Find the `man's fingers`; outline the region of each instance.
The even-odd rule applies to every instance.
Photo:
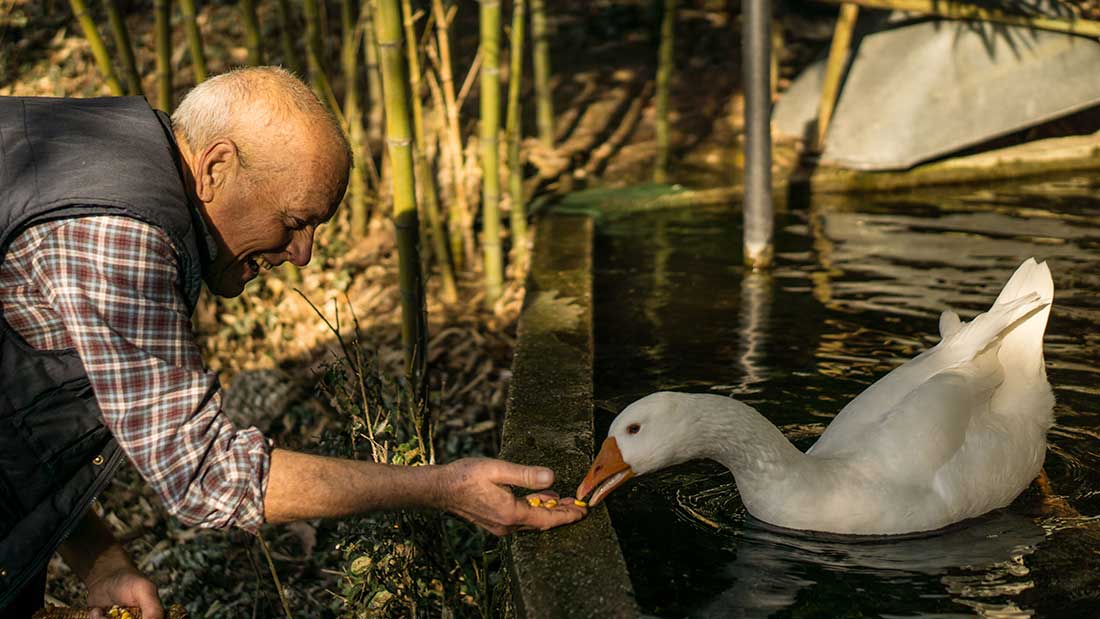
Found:
[[[157,600],[145,601],[144,599],[140,604],[143,619],[164,619],[164,611],[161,603]]]
[[[538,499],[538,504],[543,504],[547,501],[554,500],[552,501],[557,501],[561,498],[556,492],[549,490],[527,494],[523,498],[531,504],[533,499]]]
[[[550,468],[535,466],[526,466],[504,461],[497,461],[498,467],[496,474],[496,482],[532,489],[541,490],[550,487],[554,481],[554,473]]]
[[[532,528],[544,530],[576,522],[585,517],[587,510],[574,504],[571,499],[560,501],[551,508],[544,507],[545,503],[539,506],[534,506],[524,500],[517,500],[518,521],[516,524],[521,528]]]
[[[164,610],[155,585],[150,581],[144,580],[135,585],[133,589],[134,595],[142,612],[142,619],[164,619]]]

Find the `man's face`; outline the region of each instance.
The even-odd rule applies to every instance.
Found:
[[[289,187],[280,196],[278,187],[248,186],[246,182],[240,191],[234,191],[227,209],[211,212],[210,221],[212,232],[218,246],[218,254],[205,273],[206,284],[217,295],[232,298],[240,294],[247,283],[258,276],[262,271],[289,261],[298,266],[305,266],[310,261],[314,236],[317,227],[331,218],[338,203],[330,203],[316,192],[302,191]]]
[[[343,194],[347,179],[345,157],[330,155],[319,157],[307,156],[286,167],[284,172],[269,174],[262,180],[253,179],[259,175],[237,167],[230,161],[222,171],[223,177],[218,181],[216,171],[210,176],[215,179],[216,189],[205,205],[204,216],[218,247],[217,256],[204,272],[204,278],[211,291],[220,296],[235,297],[242,292],[246,284],[264,271],[287,261],[302,267],[310,261],[314,236],[317,227],[331,218]]]

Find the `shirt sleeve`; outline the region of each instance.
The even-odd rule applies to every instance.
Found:
[[[218,528],[234,526],[253,531],[263,522],[263,499],[270,459],[270,445],[257,428],[238,430],[221,410],[221,392],[216,375],[206,370],[193,334],[188,308],[181,290],[175,251],[166,234],[158,228],[127,217],[99,216],[75,219],[56,227],[39,245],[32,273],[51,306],[58,312],[85,367],[106,424],[137,469],[161,497],[170,512],[187,525]]]

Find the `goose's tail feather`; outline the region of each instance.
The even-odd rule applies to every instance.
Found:
[[[1006,284],[990,310],[990,314],[999,308],[1011,306],[1023,298],[1037,297],[1042,304],[1041,309],[1029,313],[1023,321],[1015,325],[1003,336],[998,357],[1008,373],[1017,372],[1024,373],[1041,372],[1045,375],[1043,355],[1043,339],[1054,295],[1054,288],[1050,271],[1046,262],[1039,263],[1033,258],[1029,258],[1016,271]]]
[[[982,352],[994,347],[998,350],[997,358],[1009,375],[1030,376],[1043,369],[1042,342],[1053,296],[1053,286],[1048,266],[1029,258],[1017,270],[1004,287],[1001,293],[988,311],[979,315],[968,323],[962,323],[953,312],[944,312],[940,320],[941,335],[950,352],[949,357],[954,357],[960,362],[969,361]]]

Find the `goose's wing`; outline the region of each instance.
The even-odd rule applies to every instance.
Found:
[[[970,361],[944,370],[924,382],[874,421],[863,425],[861,434],[841,447],[835,447],[826,454],[831,457],[845,457],[857,466],[862,466],[896,482],[927,483],[946,462],[951,459],[966,440],[967,431],[975,417],[988,413],[994,391],[1004,380],[1003,369],[997,358],[997,349],[993,346]]]
[[[939,344],[897,368],[869,387],[841,410],[808,453],[818,456],[831,456],[855,446],[867,430],[878,425],[915,391],[927,387],[934,390],[941,385],[940,381],[929,387],[925,384],[948,369],[960,369],[983,351],[999,342],[1000,338],[1023,320],[1047,307],[1049,302],[1033,292],[1009,302],[996,304],[987,312],[978,316],[969,323],[956,325],[954,319],[941,317],[944,338]],[[925,391],[923,397],[931,397]]]

